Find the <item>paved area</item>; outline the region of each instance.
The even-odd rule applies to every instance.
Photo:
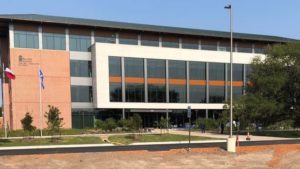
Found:
[[[212,133],[206,132],[207,133],[202,133],[199,131],[194,131],[190,133],[192,134],[190,135],[195,136],[199,136],[210,137],[215,138],[226,139],[230,136],[223,134]],[[254,136],[250,134],[251,141],[260,141],[277,140],[287,140],[291,138],[288,138],[275,137],[261,136]],[[177,134],[188,135],[188,131],[184,130],[169,129],[169,133],[173,134]],[[246,135],[239,135],[239,140],[242,141],[246,141]],[[158,132],[157,130],[153,132]]]
[[[292,145],[275,145],[242,147],[238,148],[238,152],[235,154],[228,153],[222,149],[214,147],[210,148],[195,148],[188,152],[184,149],[180,149],[164,151],[147,151],[143,150],[137,151],[100,152],[88,153],[47,154],[37,155],[27,155],[5,156],[0,156],[0,169],[15,169],[19,168],[26,169],[106,169],[188,169],[199,169],[203,168],[207,169],[214,168],[223,169],[227,168],[238,169],[247,169],[282,168],[296,169],[300,168],[300,144],[294,144]]]

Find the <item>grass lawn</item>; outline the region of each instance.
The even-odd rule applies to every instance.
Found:
[[[129,135],[118,135],[110,136],[108,140],[116,144],[126,144],[124,145],[130,144],[136,142],[159,142],[178,141],[188,141],[188,136],[186,135],[167,134],[138,134],[134,135],[133,134]],[[191,136],[191,140],[211,140],[216,138],[205,137],[195,136]]]
[[[16,139],[0,139],[0,147],[13,146],[25,146],[44,145],[58,145],[77,144],[96,144],[105,143],[98,137],[61,137],[57,138],[53,138],[55,139],[47,138],[34,138]]]

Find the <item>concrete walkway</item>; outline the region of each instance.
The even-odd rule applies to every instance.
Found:
[[[211,132],[202,133],[199,131],[192,131],[191,134],[192,136],[196,136],[209,137],[223,139],[227,139],[229,136],[225,134],[209,133]],[[250,134],[251,141],[261,141],[278,140],[283,140],[296,139],[294,138],[286,138],[278,137],[260,136],[254,136]],[[188,135],[188,131],[186,130],[169,129],[169,133],[172,134]],[[239,140],[242,141],[246,141],[246,135],[239,135]],[[157,131],[156,131],[154,132],[159,132]],[[236,137],[236,135],[233,136]]]

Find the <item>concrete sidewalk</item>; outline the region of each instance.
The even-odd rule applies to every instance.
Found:
[[[192,131],[191,134],[192,136],[196,136],[209,137],[220,139],[227,139],[229,136],[225,134],[209,133],[211,132],[202,133],[199,131]],[[250,134],[251,141],[263,141],[280,140],[285,140],[296,139],[294,138],[288,138],[278,137],[260,136],[254,136]],[[172,134],[188,135],[188,130],[187,130],[169,129],[169,133]],[[239,140],[242,141],[246,141],[246,135],[239,135]],[[236,135],[233,136],[236,137]],[[154,131],[157,132],[159,131]]]

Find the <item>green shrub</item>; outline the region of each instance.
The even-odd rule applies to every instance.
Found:
[[[268,126],[267,129],[276,130],[292,129],[294,124],[294,121],[292,120],[286,120],[278,122],[277,122],[274,124]]]
[[[117,127],[117,124],[115,119],[113,118],[108,118],[107,120],[106,118],[103,128],[103,130],[107,131],[111,131]]]
[[[104,125],[105,122],[100,119],[96,119],[95,124],[96,129],[103,129],[105,124]]]
[[[204,124],[205,125],[205,129],[207,130],[211,130],[218,129],[218,125],[219,126],[217,121],[216,120],[203,118],[198,118],[195,122],[197,128],[200,128],[200,124]]]

